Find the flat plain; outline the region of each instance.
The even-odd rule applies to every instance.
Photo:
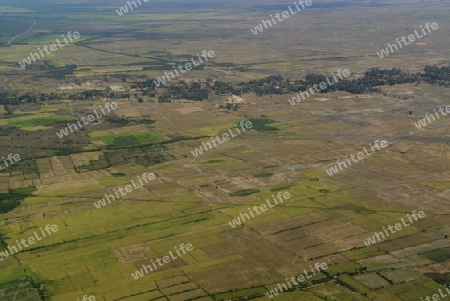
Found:
[[[279,2],[217,3],[167,4],[146,4],[120,17],[114,11],[126,2],[111,1],[106,4],[82,3],[72,0],[60,5],[53,4],[46,15],[43,4],[7,3],[0,7],[1,23],[9,25],[0,29],[0,79],[3,91],[53,95],[51,100],[0,107],[0,157],[20,153],[22,161],[0,173],[0,202],[7,200],[0,215],[1,251],[48,224],[58,224],[59,232],[0,262],[0,300],[44,300],[67,301],[93,294],[97,300],[160,301],[268,300],[264,293],[317,262],[326,262],[329,269],[301,286],[278,295],[274,300],[363,300],[414,301],[437,292],[450,277],[450,178],[449,117],[444,117],[418,130],[414,123],[434,109],[449,105],[450,89],[422,82],[383,86],[378,94],[353,94],[337,91],[311,97],[292,107],[288,102],[291,94],[258,95],[244,92],[242,104],[237,112],[217,106],[227,98],[212,94],[210,101],[175,100],[170,103],[158,103],[158,95],[141,95],[131,87],[138,80],[163,76],[166,65],[211,49],[217,54],[209,68],[189,71],[184,77],[197,80],[209,78],[235,84],[274,75],[297,79],[312,73],[329,76],[339,69],[350,69],[352,78],[361,77],[368,68],[397,69],[418,73],[427,65],[447,66],[450,48],[448,16],[450,8],[445,1],[355,1],[348,5],[315,1],[313,7],[254,36],[249,30],[273,13],[285,10],[288,4]],[[75,63],[78,69],[63,79],[48,78],[35,69],[21,70],[17,62],[67,31],[80,31],[81,40],[44,58],[56,66]],[[409,46],[382,60],[375,53],[427,22],[439,22],[440,29],[427,36],[422,43]],[[60,139],[55,133],[80,116],[84,116],[113,99],[119,109],[101,121]],[[135,281],[131,275],[143,265],[183,244],[191,243],[195,249],[170,264]],[[326,172],[337,160],[359,152],[377,139],[388,141],[388,147],[330,177]],[[115,189],[124,186],[145,172],[155,172],[156,179],[99,210],[93,204]],[[194,158],[192,151],[238,123],[248,120],[260,125]],[[426,217],[368,248],[363,241],[389,225],[394,225],[413,211],[425,211]],[[228,222],[280,192],[290,192],[291,198],[233,229]],[[123,84],[130,95],[109,99],[102,97],[74,100],[66,95]],[[392,94],[410,95],[408,99],[391,98]]]

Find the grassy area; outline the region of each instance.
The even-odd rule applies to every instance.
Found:
[[[109,146],[115,148],[124,148],[138,146],[142,144],[152,142],[163,141],[164,139],[162,136],[156,133],[148,132],[131,132],[119,134],[113,134],[103,131],[101,132],[93,132],[88,135],[95,140],[103,142]]]
[[[46,126],[61,122],[73,121],[75,117],[68,115],[48,115],[40,117],[31,116],[16,118],[10,121],[6,121],[9,126],[14,126],[22,128],[29,128]]]
[[[343,252],[342,254],[350,260],[357,260],[367,258],[374,256],[385,254],[385,252],[373,246],[369,246],[371,247],[366,247],[354,250]]]
[[[434,182],[423,182],[419,183],[421,184],[428,187],[439,190],[445,190],[450,189],[450,182],[448,181],[438,181]]]
[[[252,129],[259,131],[269,132],[272,131],[278,131],[278,128],[270,126],[268,125],[275,123],[275,121],[267,119],[260,119],[250,118],[250,120],[249,121],[253,124]]]

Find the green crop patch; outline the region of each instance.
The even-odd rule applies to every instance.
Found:
[[[260,192],[260,190],[256,189],[245,189],[247,190],[236,191],[238,192],[229,193],[229,196],[232,197],[242,197],[254,194]]]
[[[274,192],[286,190],[296,185],[297,184],[288,183],[290,184],[283,184],[277,185],[270,189],[270,191]]]
[[[9,127],[10,126],[14,126],[23,128],[24,127],[45,126],[52,125],[56,123],[64,122],[69,121],[73,121],[75,117],[68,115],[60,115],[62,116],[50,115],[52,116],[38,117],[22,117],[8,122]]]
[[[438,190],[443,190],[450,189],[450,182],[448,181],[438,181],[434,182],[423,182],[419,183],[421,184],[428,187]]]
[[[267,173],[261,173],[253,175],[254,177],[259,178],[270,177],[274,174],[270,172],[265,172]]]
[[[440,248],[442,249],[437,249],[425,252],[420,254],[434,261],[435,262],[443,262],[450,259],[450,248]]]
[[[89,136],[95,140],[104,142],[107,145],[112,148],[122,148],[133,147],[141,145],[145,143],[163,141],[164,139],[162,136],[156,133],[148,132],[131,132],[120,134],[106,134],[100,135],[95,132],[89,134]]]
[[[373,246],[369,246],[371,247],[366,247],[358,249],[347,251],[341,254],[350,260],[356,260],[363,259],[371,257],[385,254],[385,252]]]
[[[249,121],[253,124],[252,129],[259,131],[278,131],[279,129],[275,127],[269,126],[267,125],[270,124],[276,123],[275,121],[267,119],[258,119],[250,118]]]

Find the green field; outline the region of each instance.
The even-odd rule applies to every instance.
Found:
[[[115,148],[123,148],[137,146],[145,143],[161,141],[165,139],[162,136],[156,133],[152,133],[132,132],[121,134],[110,134],[102,132],[93,132],[88,135],[95,140],[105,142],[108,146],[112,146]]]
[[[6,123],[10,126],[14,126],[22,128],[27,127],[45,126],[52,125],[63,122],[74,121],[74,117],[69,115],[47,115],[49,116],[37,117],[32,116],[34,117],[29,116],[25,117],[20,117]]]

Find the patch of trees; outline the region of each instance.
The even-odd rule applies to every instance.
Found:
[[[439,68],[435,66],[426,66],[424,69],[424,73],[420,75],[422,76],[423,80],[431,84],[446,85],[447,87],[450,80],[450,64],[449,67],[443,67]]]
[[[70,64],[59,67],[54,65],[48,61],[43,61],[43,62],[35,64],[27,65],[26,68],[28,70],[44,70],[48,72],[42,77],[45,77],[57,79],[64,79],[68,75],[73,75],[73,72],[77,69],[77,65],[75,64]]]
[[[239,90],[235,90],[230,84],[224,82],[218,81],[217,80],[214,84],[214,87],[213,85],[212,90],[214,90],[217,95],[226,94],[238,94],[238,96],[241,92]]]
[[[5,95],[0,95],[0,104],[5,105],[18,105],[19,103],[17,98],[13,97],[9,97]]]
[[[11,190],[10,189],[8,193],[0,193],[0,212],[1,214],[10,212],[11,211],[15,208],[20,205],[21,201],[25,198],[31,195],[33,191],[36,191],[36,189],[33,185],[32,187],[22,188]]]
[[[13,110],[6,105],[4,105],[5,115],[11,115],[13,114]]]
[[[147,95],[151,97],[155,97],[156,93],[155,92],[156,87],[153,81],[156,79],[147,79],[144,81],[139,81],[132,84],[130,88],[133,89],[135,89],[141,91],[143,95]]]
[[[253,92],[259,96],[266,95],[296,93],[300,91],[305,91],[322,82],[327,83],[327,87],[316,93],[325,93],[333,91],[343,91],[354,94],[373,93],[381,93],[380,86],[424,82],[434,85],[450,86],[450,65],[446,67],[426,66],[423,71],[415,74],[404,72],[397,68],[387,70],[376,68],[369,69],[365,72],[363,77],[350,80],[345,78],[336,82],[331,74],[328,79],[333,85],[328,84],[327,77],[321,74],[307,74],[304,79],[296,79],[284,78],[279,75],[274,75],[261,79],[242,82],[235,85],[220,81],[213,82],[210,77],[204,82],[193,82],[189,84],[183,81],[176,83],[171,82],[161,87],[164,94],[158,93],[153,78],[134,82],[130,87],[151,97],[158,95],[158,102],[169,102],[173,99],[185,99],[199,101],[208,99],[208,93],[213,91],[218,95],[226,95],[231,94],[240,95]],[[49,101],[60,98],[54,93],[35,95],[31,93],[20,94],[8,92],[0,86],[0,105],[3,105],[8,114],[10,110],[8,106],[13,106],[24,102],[32,103]],[[99,96],[113,98],[122,97],[129,98],[131,94],[118,94],[109,91],[90,90],[64,96],[70,99],[93,99]],[[41,64],[29,67],[46,70],[58,78],[63,78],[67,75],[72,74],[77,67],[76,65],[66,65],[62,67],[57,67],[45,61]],[[138,98],[139,103],[143,100]]]
[[[135,82],[131,85],[131,89],[146,90],[155,90],[155,85],[154,83],[155,79],[149,78],[151,79],[147,79],[144,81],[139,81]]]
[[[179,99],[185,99],[199,101],[203,100],[208,99],[208,90],[202,87],[200,83],[194,82],[189,85],[183,82],[177,85],[171,84],[167,89],[167,93],[171,95],[172,98]]]
[[[320,74],[307,74],[304,79],[291,80],[290,78],[284,78],[280,75],[272,75],[262,79],[248,81],[239,83],[234,86],[229,83],[219,81],[215,81],[213,85],[209,79],[206,83],[201,83],[195,82],[188,84],[183,81],[164,86],[165,89],[164,94],[158,96],[158,102],[171,102],[172,99],[186,99],[199,101],[208,98],[208,92],[213,91],[218,95],[224,95],[231,94],[240,95],[253,92],[259,96],[276,94],[280,95],[294,92],[305,91],[319,85],[323,82],[327,83],[326,88],[322,89],[317,88],[316,93],[325,93],[335,91],[342,91],[354,94],[375,93],[381,93],[380,86],[413,83],[423,81],[431,84],[448,85],[450,81],[450,67],[444,67],[426,66],[423,73],[412,74],[404,72],[397,68],[387,70],[376,68],[369,69],[365,72],[363,77],[350,80],[348,78],[340,79],[331,75],[327,76]],[[145,81],[137,82],[132,85],[133,88],[143,91],[144,95],[156,96],[156,89],[153,78]]]
[[[274,94],[281,94],[304,91],[323,82],[327,83],[326,89],[317,89],[322,93],[326,93],[332,91],[343,91],[354,94],[373,93],[381,93],[379,86],[419,82],[422,81],[432,84],[449,86],[450,82],[450,67],[446,67],[426,66],[423,73],[412,74],[404,72],[397,68],[386,70],[375,68],[367,70],[362,78],[350,80],[346,79],[335,81],[332,76],[327,77],[323,75],[313,74],[306,75],[305,79],[299,79],[291,82],[289,78],[285,79],[280,76],[271,76],[258,80],[252,80],[246,83],[242,82],[237,85],[241,88],[240,92],[246,93],[253,92],[259,96]],[[239,91],[234,93],[239,94]]]
[[[164,95],[160,95],[158,98],[158,102],[161,103],[170,103],[172,98],[171,99],[171,95],[169,94],[162,94]]]
[[[17,105],[23,102],[36,103],[37,101],[37,96],[29,93],[14,95],[10,95],[5,92],[0,94],[0,105]]]
[[[78,69],[76,64],[72,64],[70,65],[66,65],[62,67],[56,67],[50,68],[50,69],[47,75],[48,77],[58,79],[65,79],[67,75],[73,75],[74,70]]]

